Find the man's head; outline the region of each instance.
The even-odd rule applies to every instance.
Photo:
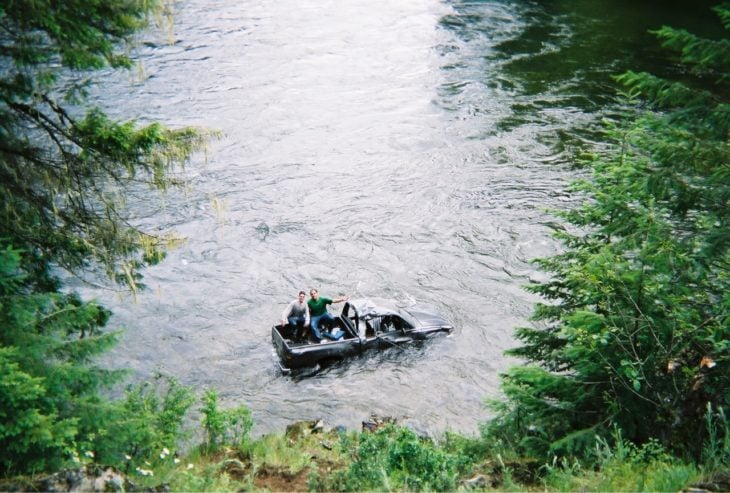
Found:
[[[313,300],[317,300],[319,296],[318,291],[317,289],[313,288],[311,289],[310,290],[310,295]]]
[[[304,301],[306,295],[305,291],[300,291],[298,294],[299,302]]]

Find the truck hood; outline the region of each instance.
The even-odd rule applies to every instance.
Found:
[[[422,327],[451,327],[451,323],[445,318],[428,307],[416,306],[412,307],[409,307],[405,310],[413,317],[417,320]]]

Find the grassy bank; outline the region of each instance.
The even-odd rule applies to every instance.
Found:
[[[468,437],[449,433],[438,442],[422,437],[392,421],[372,418],[362,430],[328,429],[322,421],[305,421],[292,424],[283,432],[267,435],[254,440],[246,438],[235,443],[201,444],[183,457],[165,447],[139,466],[127,459],[113,468],[119,473],[117,481],[104,484],[105,490],[146,491],[515,491],[727,491],[730,487],[730,473],[720,464],[696,464],[670,456],[657,442],[650,442],[640,447],[635,446],[616,433],[612,444],[600,439],[595,442],[596,460],[589,464],[565,457],[545,463],[531,458],[513,456],[505,449],[500,450],[482,437]],[[74,489],[72,477],[79,478],[79,471],[65,472],[51,481],[46,478],[15,478],[0,485],[3,490]],[[81,460],[90,484],[109,469],[94,462],[90,453]]]

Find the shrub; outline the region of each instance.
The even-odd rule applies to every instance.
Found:
[[[240,446],[248,439],[253,423],[250,410],[243,406],[225,410],[218,409],[218,393],[213,390],[208,390],[203,397],[203,406],[201,410],[204,416],[203,425],[207,435],[206,447],[207,451],[214,451],[224,444]]]
[[[361,491],[365,490],[388,491],[406,490],[413,491],[446,491],[455,489],[459,457],[444,451],[430,440],[419,437],[411,430],[390,424],[372,433],[361,433],[355,443],[345,443],[342,449],[351,449],[354,460],[346,471],[336,473],[323,484],[315,485],[320,488],[345,491]],[[343,436],[343,440],[348,441],[347,437]]]

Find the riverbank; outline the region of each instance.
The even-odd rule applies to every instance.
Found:
[[[578,460],[556,459],[551,463],[541,464],[533,459],[510,457],[497,452],[496,444],[484,443],[482,439],[449,434],[439,443],[422,437],[399,425],[393,419],[372,416],[364,421],[361,430],[345,430],[339,427],[330,428],[321,420],[296,422],[288,426],[285,431],[236,445],[225,445],[209,451],[202,445],[183,458],[166,449],[160,451],[159,458],[133,470],[96,465],[90,457],[76,469],[67,469],[52,475],[7,479],[0,484],[1,491],[43,491],[66,492],[104,491],[264,491],[287,492],[322,491],[653,491],[717,492],[730,490],[730,474],[726,471],[712,471],[673,458],[656,449],[638,448],[625,442],[601,449],[602,455],[595,468],[584,468]]]

